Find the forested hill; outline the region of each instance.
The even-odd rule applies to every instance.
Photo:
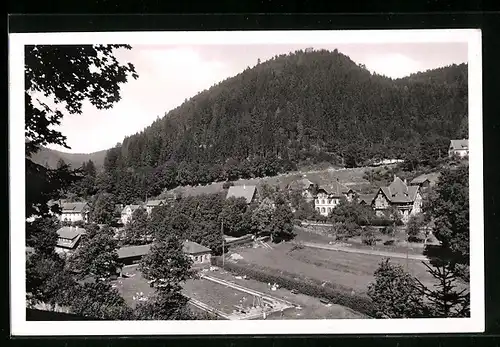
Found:
[[[109,150],[104,165],[108,173],[115,175],[114,184],[119,184],[120,177],[128,182],[133,175],[137,187],[142,186],[150,195],[165,187],[252,176],[271,175],[292,169],[296,164],[306,161],[326,161],[354,166],[377,158],[401,158],[423,154],[433,157],[445,154],[450,138],[467,137],[467,65],[455,65],[412,75],[406,78],[394,80],[370,72],[339,52],[321,51],[301,51],[275,57],[222,82],[195,96],[156,121],[142,132],[124,139],[121,146]]]
[[[59,161],[62,160],[73,168],[77,168],[81,167],[82,163],[87,162],[90,160],[95,164],[96,168],[101,168],[107,151],[106,150],[90,153],[71,153],[63,152],[43,147],[37,152],[31,156],[31,159],[34,163],[54,169],[56,168]]]

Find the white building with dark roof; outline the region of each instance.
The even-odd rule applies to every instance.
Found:
[[[89,221],[90,207],[87,202],[63,202],[57,201],[55,202],[50,202],[49,205],[50,206],[54,204],[59,205],[61,212],[58,216],[59,220],[67,222],[73,222],[82,221],[88,223]]]
[[[450,141],[449,152],[449,156],[452,157],[453,155],[457,155],[462,158],[468,156],[469,154],[469,146],[468,139],[462,139],[460,140],[452,140]]]
[[[315,208],[320,214],[324,216],[328,216],[335,207],[339,204],[342,199],[349,201],[353,201],[356,195],[355,191],[341,183],[337,180],[329,184],[320,186],[317,189],[317,193],[314,199],[314,204]]]
[[[183,251],[186,255],[192,259],[194,265],[205,265],[211,263],[211,249],[210,249],[199,244],[198,243],[186,240],[183,244]]]

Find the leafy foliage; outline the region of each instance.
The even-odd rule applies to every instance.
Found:
[[[461,165],[455,168],[447,168],[443,169],[437,185],[429,197],[429,201],[425,208],[426,212],[430,215],[434,224],[433,231],[434,236],[441,242],[442,250],[441,254],[432,251],[432,247],[427,249],[427,253],[433,258],[437,257],[445,261],[458,264],[469,265],[469,182],[468,165]]]
[[[64,267],[64,261],[56,255],[54,256],[49,256],[45,254],[35,252],[34,254],[27,256],[26,265],[26,286],[27,300],[29,305],[40,303],[44,303],[52,305],[58,304],[61,305],[67,305],[71,298],[70,292],[76,284],[71,275]]]
[[[117,241],[113,238],[111,234],[106,232],[98,232],[91,238],[82,244],[77,250],[72,259],[72,263],[76,271],[83,277],[90,275],[97,280],[102,279],[106,279],[117,272],[117,270],[120,266],[117,253],[118,245]]]
[[[377,240],[375,233],[375,228],[371,226],[367,226],[363,229],[362,236],[362,242],[367,245],[372,246],[376,244],[376,240]]]
[[[146,279],[154,281],[157,288],[167,291],[179,291],[181,283],[193,276],[193,272],[190,270],[192,263],[190,259],[183,253],[182,244],[177,237],[169,237],[164,240],[154,243],[151,247],[150,251],[142,260],[140,264],[140,270]]]
[[[99,281],[101,282],[89,283],[85,283],[75,288],[72,297],[70,308],[74,314],[95,319],[110,320],[125,320],[133,318],[133,310],[127,306],[125,301],[120,295],[116,289],[112,288],[110,284]]]
[[[156,121],[144,131],[125,138],[121,145],[108,151],[108,158],[118,158],[116,167],[106,171],[124,181],[114,187],[116,196],[127,198],[158,195],[163,188],[170,189],[180,185],[206,184],[212,182],[273,175],[292,170],[302,162],[312,163],[325,161],[355,166],[376,158],[399,158],[408,160],[409,165],[428,165],[446,154],[449,139],[458,137],[462,132],[463,120],[467,118],[467,64],[457,65],[420,74],[418,78],[412,77],[395,80],[373,74],[338,52],[319,50],[310,52],[298,51],[292,54],[277,56],[218,84],[192,98]],[[130,175],[126,169],[134,170]]]
[[[380,316],[387,318],[409,318],[428,317],[428,313],[424,304],[424,297],[417,288],[415,279],[399,265],[391,264],[389,259],[386,259],[381,262],[380,267],[374,272],[375,282],[370,284],[368,288],[368,295],[376,305]]]
[[[132,217],[130,221],[126,224],[124,231],[125,236],[122,240],[124,244],[131,245],[140,245],[150,243],[152,236],[148,226],[148,216],[147,212],[143,207],[139,207],[132,213]]]
[[[91,206],[91,212],[90,210],[91,220],[100,224],[107,224],[109,225],[113,223],[115,219],[115,205],[116,201],[114,195],[104,192],[100,192],[95,198]]]

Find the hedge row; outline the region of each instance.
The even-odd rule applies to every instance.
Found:
[[[277,274],[273,273],[268,269],[258,267],[247,264],[244,265],[231,262],[224,263],[224,269],[242,276],[246,275],[248,277],[264,283],[276,283],[280,286],[289,290],[295,290],[300,293],[314,297],[328,299],[330,302],[344,306],[371,317],[376,317],[377,310],[371,299],[365,296],[351,293],[347,288],[336,287],[332,284],[328,283],[324,284],[319,281],[311,279],[301,279],[291,274],[284,272]],[[212,264],[221,267],[223,262],[221,257],[212,257]]]

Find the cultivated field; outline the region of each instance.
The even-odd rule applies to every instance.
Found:
[[[374,255],[350,253],[335,251],[310,248],[305,247],[293,250],[294,245],[290,243],[285,243],[274,246],[274,251],[262,248],[243,248],[235,249],[231,251],[237,253],[244,259],[236,260],[236,262],[260,267],[264,267],[277,274],[282,271],[297,275],[298,278],[308,278],[331,283],[347,291],[354,290],[357,294],[365,293],[370,282],[374,281],[373,274],[378,267],[383,258],[379,256]],[[426,272],[426,268],[420,261],[408,259],[408,271],[419,278],[423,282],[429,285],[433,283],[433,278]],[[392,262],[406,266],[406,259],[391,259]]]

